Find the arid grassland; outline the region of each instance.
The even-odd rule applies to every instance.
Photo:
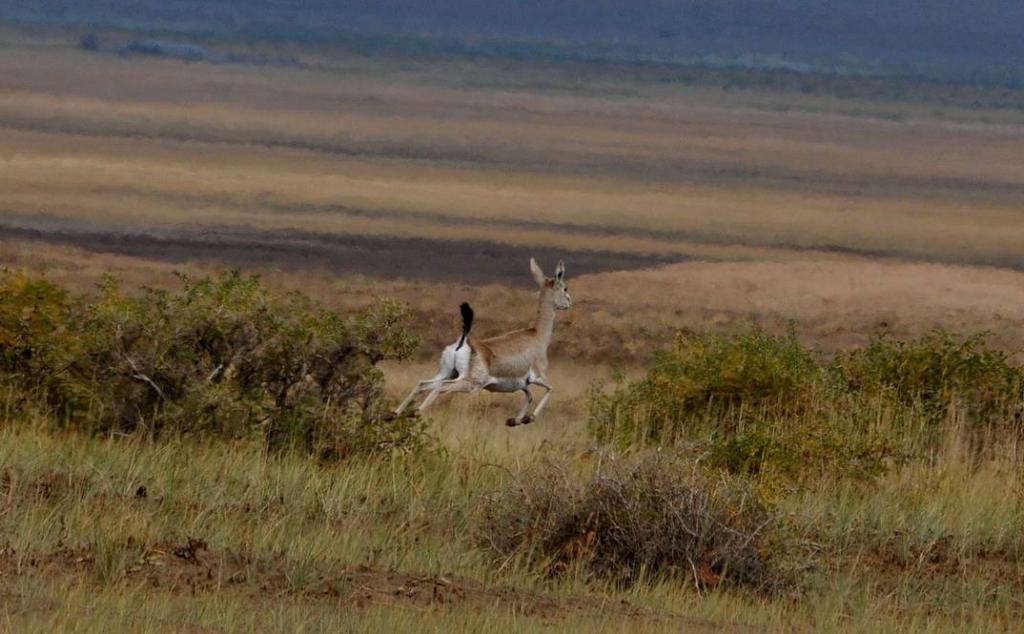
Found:
[[[1024,121],[1018,93],[894,80],[714,75],[687,69],[452,57],[411,58],[326,49],[304,52],[298,67],[196,63],[80,50],[74,33],[0,31],[0,631],[564,632],[1016,631],[1024,618],[1024,354]],[[530,426],[505,427],[521,396],[482,394],[443,399],[422,418],[386,414],[416,381],[434,374],[438,349],[458,336],[458,304],[472,302],[480,338],[531,323],[537,299],[526,264],[532,255],[547,269],[564,258],[575,306],[558,316],[551,348],[552,405]]]

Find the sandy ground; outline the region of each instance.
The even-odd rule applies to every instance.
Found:
[[[863,342],[871,333],[907,335],[938,327],[964,332],[990,330],[995,340],[1014,350],[1024,345],[1024,273],[1003,269],[914,263],[834,259],[790,262],[686,262],[643,271],[606,273],[581,277],[574,285],[590,299],[665,312],[689,310],[708,314],[710,325],[749,317],[764,320],[791,320],[833,349]]]

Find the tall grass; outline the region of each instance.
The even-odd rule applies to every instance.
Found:
[[[553,577],[545,566],[518,559],[500,567],[480,544],[479,511],[491,496],[530,480],[516,460],[469,452],[357,458],[338,465],[319,464],[298,453],[268,454],[258,443],[97,438],[8,423],[0,431],[0,592],[0,619],[16,630],[39,628],[178,631],[193,626],[234,631],[324,631],[343,623],[355,631],[391,624],[413,631],[475,631],[486,624],[506,630],[671,631],[762,626],[769,631],[998,631],[1012,629],[1024,612],[1017,598],[1024,586],[1018,563],[1024,504],[1017,494],[1020,464],[1010,452],[979,467],[965,448],[952,441],[931,460],[900,466],[872,483],[823,479],[816,489],[782,495],[771,506],[777,521],[770,531],[797,553],[801,585],[775,600],[719,582],[722,569],[696,559],[697,569],[678,576],[644,573],[628,587],[595,575],[569,558]],[[406,596],[413,578],[451,582],[448,598],[425,600]],[[206,542],[195,563],[174,554],[192,539]],[[375,584],[360,576],[395,571],[393,581]],[[529,505],[508,504],[508,511],[530,518]],[[603,526],[610,528],[641,515],[631,513]],[[585,466],[575,457],[567,465],[572,472]],[[599,543],[580,540],[580,553]],[[481,599],[476,588],[491,588]]]

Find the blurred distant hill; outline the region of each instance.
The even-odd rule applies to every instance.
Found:
[[[784,69],[845,74],[879,74],[1016,86],[1024,86],[1024,2],[1017,0],[436,0],[144,0],[132,3],[109,0],[0,0],[0,20],[24,24],[51,24],[103,28],[199,39],[225,37],[270,41],[322,43],[523,56],[545,56],[622,61],[642,61]]]

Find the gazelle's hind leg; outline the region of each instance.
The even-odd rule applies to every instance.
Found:
[[[527,416],[528,411],[533,399],[528,387],[521,388],[525,396],[525,400],[515,418],[507,418],[506,425],[510,427],[531,422],[532,420],[532,416]]]
[[[437,384],[446,379],[447,375],[439,374],[432,378],[418,382],[403,402],[395,410],[395,415],[400,415],[416,397],[420,393],[432,388]]]
[[[455,372],[456,361],[454,347],[450,345],[442,351],[439,369],[436,375],[430,379],[420,381],[414,387],[407,397],[395,410],[395,416],[400,415],[418,395],[422,392],[435,387],[445,380],[452,379]]]
[[[433,402],[441,393],[456,392],[473,392],[480,389],[478,385],[464,378],[443,381],[435,386],[431,392],[419,407],[417,412],[422,412],[433,403]]]

